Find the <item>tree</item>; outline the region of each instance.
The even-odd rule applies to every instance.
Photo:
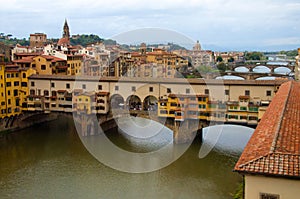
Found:
[[[218,56],[216,60],[218,62],[223,62],[223,58],[220,56]]]
[[[248,60],[262,60],[264,57],[263,53],[254,51],[255,52],[247,52],[245,55],[245,59]]]
[[[217,67],[220,72],[225,72],[227,69],[227,65],[226,64],[222,62],[222,63],[217,64]]]
[[[205,73],[214,72],[214,69],[213,71],[212,67],[204,65],[197,67],[196,70],[201,73]]]
[[[231,56],[228,60],[228,62],[234,62],[234,58],[232,57]]]

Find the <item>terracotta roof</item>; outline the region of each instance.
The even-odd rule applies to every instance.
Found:
[[[300,178],[300,103],[299,99],[300,93],[300,83],[291,81],[282,84],[276,95],[273,99],[248,143],[234,169],[236,172],[271,176],[278,176],[290,178]]]
[[[63,38],[59,39],[59,40],[57,44],[61,46],[62,45],[70,45],[70,40],[67,38]]]
[[[103,91],[95,93],[98,95],[103,95],[107,96],[111,93],[108,92]]]
[[[33,60],[34,56],[29,56],[27,57],[23,57],[22,59],[18,59],[13,61],[15,63],[31,63]]]
[[[250,99],[250,96],[239,96],[239,99]]]

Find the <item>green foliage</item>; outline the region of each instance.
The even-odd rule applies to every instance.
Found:
[[[103,43],[106,45],[115,45],[118,43],[116,41],[111,39],[106,39],[108,40],[104,40]]]
[[[187,50],[185,48],[177,44],[172,43],[168,43],[169,46],[170,44],[170,50],[169,48],[170,51],[179,50]]]
[[[216,60],[218,62],[223,62],[223,58],[220,56],[218,56]]]
[[[246,52],[245,57],[246,60],[261,60],[265,59],[264,55],[262,54],[264,53],[253,51],[255,52]]]
[[[0,36],[0,41],[4,43],[6,45],[14,45],[19,44],[23,46],[29,45],[29,40],[25,38],[20,39],[16,38],[9,38],[13,35],[10,34],[5,36],[4,33],[1,33]]]
[[[87,46],[89,44],[98,43],[96,42],[101,42],[104,40],[102,39],[97,35],[89,34],[91,35],[79,35],[79,36],[75,38],[71,38],[70,41],[71,44],[74,45],[78,45]]]
[[[244,188],[243,183],[240,183],[238,187],[233,195],[233,199],[243,199],[243,192]]]
[[[225,72],[228,68],[226,64],[222,62],[218,64],[217,63],[217,67],[220,72]]]
[[[283,54],[289,56],[287,57],[292,57],[293,58],[297,56],[298,54],[298,50],[291,50],[289,51],[280,51],[279,54]]]
[[[213,72],[218,72],[215,70],[210,66],[203,65],[196,68],[196,69],[199,73],[203,74]]]
[[[232,57],[231,56],[228,60],[228,62],[234,62],[234,58]]]

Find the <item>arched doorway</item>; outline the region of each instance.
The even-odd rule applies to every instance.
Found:
[[[112,109],[123,109],[125,105],[124,103],[124,99],[121,95],[117,94],[115,94],[111,96],[110,101],[110,105]]]
[[[157,109],[158,100],[155,96],[149,95],[151,96],[148,96],[144,99],[143,104],[143,109],[145,110],[152,111],[156,111]]]
[[[126,101],[126,105],[127,109],[132,110],[140,110],[142,109],[142,105],[141,100],[138,96],[134,95],[130,95],[127,99]]]

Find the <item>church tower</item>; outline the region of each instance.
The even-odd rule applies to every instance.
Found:
[[[65,21],[63,29],[63,38],[68,38],[69,40],[70,36],[69,28],[66,18]]]
[[[65,47],[70,45],[70,36],[69,27],[66,19],[65,18],[65,22],[64,24],[62,38],[60,39],[59,40],[57,44],[59,45],[57,46],[65,46]]]

